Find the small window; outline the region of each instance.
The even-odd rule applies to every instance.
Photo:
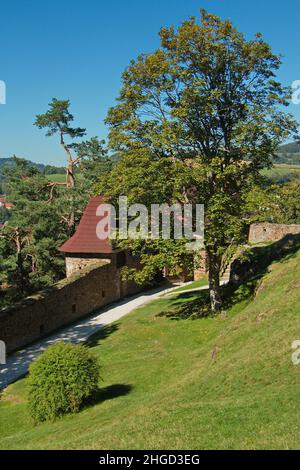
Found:
[[[72,313],[76,313],[76,304],[73,304],[72,307]]]
[[[41,325],[40,326],[40,335],[44,335],[45,331],[45,328],[43,324]]]
[[[105,298],[105,290],[102,290],[102,298]]]

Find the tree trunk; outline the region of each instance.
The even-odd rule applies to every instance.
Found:
[[[75,187],[74,166],[74,161],[72,157],[72,155],[69,148],[66,144],[64,140],[64,136],[62,130],[60,133],[60,141],[61,145],[64,149],[67,155],[66,177],[66,186],[69,188],[73,188]]]
[[[66,171],[66,184],[68,188],[74,188],[75,186],[74,167],[73,160],[69,158],[68,159]]]
[[[15,231],[14,238],[14,240],[16,245],[16,249],[17,255],[16,253],[17,263],[16,261],[17,267],[17,282],[18,290],[21,295],[21,297],[23,297],[25,292],[24,279],[23,261],[22,250],[22,246],[19,228],[17,227]]]
[[[219,312],[221,309],[222,303],[220,289],[220,274],[221,260],[219,256],[212,253],[208,251],[207,254],[208,262],[209,284],[209,290],[210,296],[211,308],[213,312]]]
[[[69,218],[68,227],[69,237],[73,236],[73,235],[75,232],[75,215],[73,210],[70,214]]]

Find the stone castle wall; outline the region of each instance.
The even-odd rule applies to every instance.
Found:
[[[99,260],[85,257],[68,257],[67,255],[66,260],[66,277],[68,278],[74,274],[88,267],[96,267],[98,263],[99,265]],[[110,262],[110,259],[105,259],[102,261]]]
[[[284,236],[292,234],[300,234],[300,225],[291,225],[268,223],[255,223],[250,226],[249,237],[249,243],[253,244],[267,242],[273,242],[281,240]]]
[[[117,264],[116,258],[112,257],[111,261],[105,260],[99,260],[77,272],[48,289],[26,299],[21,303],[13,307],[0,312],[0,340],[5,342],[8,353],[21,348],[53,332],[61,327],[71,323],[108,304],[118,300],[123,297],[137,292],[142,289],[131,281],[122,281],[121,276],[121,269]],[[127,266],[137,266],[137,262],[130,254],[125,253]]]

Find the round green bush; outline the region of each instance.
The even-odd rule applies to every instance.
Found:
[[[91,396],[97,388],[100,377],[99,372],[99,366],[97,358],[93,356],[87,348],[81,345],[76,346],[69,343],[60,342],[46,349],[36,360],[31,363],[29,370],[29,391],[28,396],[30,413],[35,422],[40,422],[48,420],[52,420],[65,414],[78,412],[85,399]]]

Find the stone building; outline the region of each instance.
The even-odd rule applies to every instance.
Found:
[[[73,274],[89,266],[94,265],[96,266],[101,264],[105,261],[117,267],[118,269],[132,262],[128,252],[119,249],[115,249],[112,242],[108,237],[102,241],[97,237],[96,230],[97,225],[101,220],[101,216],[97,216],[97,208],[103,203],[103,199],[100,195],[90,199],[85,209],[75,234],[59,248],[60,252],[65,253],[66,269],[66,276],[69,277]]]
[[[101,216],[97,216],[97,208],[104,202],[102,196],[97,196],[90,199],[84,211],[79,225],[75,234],[60,247],[59,251],[65,254],[66,268],[66,276],[68,277],[89,266],[102,264],[104,261],[119,269],[125,266],[132,267],[138,266],[138,259],[130,254],[130,250],[122,250],[114,248],[113,242],[108,238],[101,240],[97,237],[96,230],[97,225],[101,220]],[[197,263],[194,273],[183,272],[176,276],[170,276],[166,267],[161,274],[161,279],[164,277],[171,281],[180,281],[182,282],[201,278],[206,271],[205,257],[203,251],[197,255],[201,261]]]

